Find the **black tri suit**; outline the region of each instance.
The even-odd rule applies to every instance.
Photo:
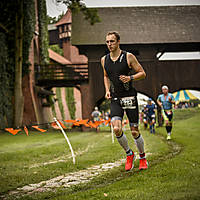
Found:
[[[116,61],[112,61],[110,54],[107,54],[105,58],[104,67],[110,81],[111,104],[110,106],[111,112],[111,119],[118,119],[122,120],[124,115],[124,111],[125,111],[129,120],[130,126],[138,126],[139,120],[138,106],[137,97],[137,93],[136,89],[132,86],[132,81],[131,81],[127,83],[123,83],[119,78],[120,75],[124,75],[128,76],[131,75],[131,70],[127,62],[127,52],[125,51],[121,51],[121,53],[119,57]]]

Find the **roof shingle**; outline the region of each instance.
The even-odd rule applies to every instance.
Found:
[[[154,7],[120,7],[98,8],[98,14],[101,18],[101,22],[91,26],[88,21],[84,20],[82,13],[72,14],[72,45],[90,45],[105,44],[105,36],[108,31],[116,30],[120,33],[121,37],[121,44],[140,44],[163,43],[178,43],[189,42],[200,42],[200,6],[165,6],[161,7],[158,6]]]

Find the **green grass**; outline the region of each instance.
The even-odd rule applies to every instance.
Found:
[[[124,165],[105,172],[88,183],[77,185],[70,188],[60,188],[51,192],[37,193],[20,197],[20,199],[75,199],[79,200],[86,199],[119,199],[123,200],[130,199],[142,199],[146,200],[157,199],[173,200],[200,199],[200,137],[200,109],[189,109],[185,110],[175,110],[174,121],[173,138],[172,142],[167,142],[165,128],[161,127],[156,129],[157,135],[150,135],[147,131],[141,130],[145,141],[147,153],[151,153],[148,157],[150,166],[147,171],[138,171],[138,161],[136,161],[134,170],[128,173],[124,171]],[[110,132],[104,128],[100,128],[103,130],[99,133],[93,132],[70,132],[68,135],[75,152],[82,151],[89,147],[88,151],[76,157],[77,161],[75,165],[72,164],[72,159],[67,157],[71,153],[62,134],[58,131],[42,133],[38,132],[31,132],[28,137],[23,133],[13,136],[8,133],[0,134],[0,194],[6,194],[10,191],[28,184],[35,183],[55,177],[60,175],[85,169],[93,165],[109,162],[113,162],[125,157],[124,152],[116,141],[112,145]],[[66,161],[32,168],[30,166],[53,160],[60,157],[66,157]],[[129,131],[126,131],[130,146],[136,151],[135,145]],[[12,195],[10,199],[16,199]],[[108,196],[103,196],[105,192]]]

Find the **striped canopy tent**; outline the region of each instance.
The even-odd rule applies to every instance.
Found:
[[[194,100],[198,99],[197,97],[192,94],[189,90],[183,90],[175,92],[174,91],[173,95],[175,99],[175,101],[176,103],[181,102],[185,102],[190,100]]]

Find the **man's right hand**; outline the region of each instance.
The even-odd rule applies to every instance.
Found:
[[[158,103],[157,101],[158,105],[162,108],[162,103],[158,101]]]
[[[105,95],[106,100],[107,99],[111,99],[111,96],[110,91],[107,91]]]

